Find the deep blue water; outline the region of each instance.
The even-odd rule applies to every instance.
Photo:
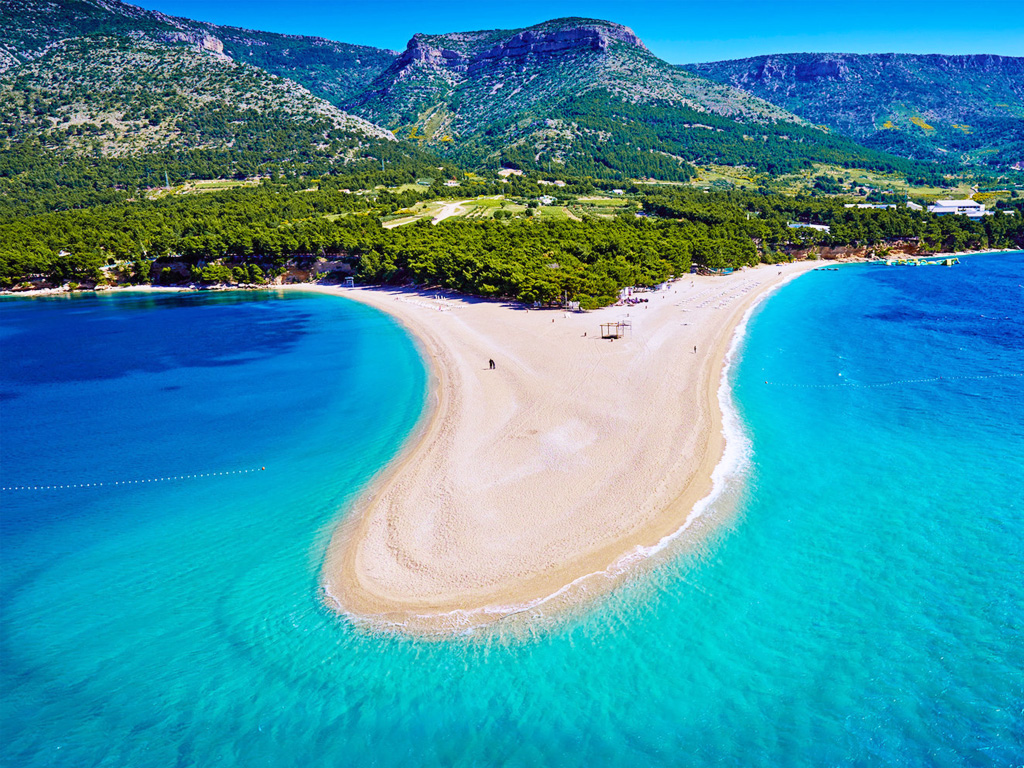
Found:
[[[1,493],[0,756],[4,765],[377,765],[1014,766],[1024,755],[1024,323],[1024,254],[969,257],[955,269],[855,266],[808,274],[785,287],[753,317],[733,388],[753,450],[750,464],[714,513],[720,522],[708,539],[582,612],[522,633],[432,643],[377,635],[352,628],[322,608],[315,593],[320,559],[339,509],[395,451],[422,411],[425,375],[413,344],[395,324],[372,310],[330,297],[248,294],[129,296],[0,301],[0,487],[109,482],[262,468],[266,471],[129,485]]]

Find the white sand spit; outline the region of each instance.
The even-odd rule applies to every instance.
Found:
[[[429,357],[431,381],[430,411],[404,452],[383,473],[335,533],[328,549],[321,579],[332,604],[360,620],[417,633],[447,633],[482,624],[538,604],[588,575],[603,571],[637,547],[649,547],[681,527],[692,509],[711,490],[711,476],[725,449],[717,391],[733,331],[755,301],[772,288],[816,265],[807,262],[745,270],[726,277],[687,277],[660,291],[641,294],[649,303],[579,314],[519,308],[500,303],[387,289],[346,289],[342,294],[395,315],[416,337]],[[601,340],[601,322],[630,320],[633,330],[615,341]]]

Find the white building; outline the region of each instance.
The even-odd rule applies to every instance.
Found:
[[[970,218],[981,218],[985,216],[991,215],[992,212],[986,211],[984,205],[976,201],[969,199],[963,199],[959,200],[938,200],[935,204],[928,206],[928,211],[936,215],[951,215],[956,214],[968,216]]]
[[[827,225],[808,223],[792,222],[788,224],[788,228],[795,229],[806,228],[828,233],[830,233],[830,227]]]

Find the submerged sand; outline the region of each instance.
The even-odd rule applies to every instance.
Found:
[[[712,473],[725,448],[718,391],[732,334],[754,303],[779,284],[815,266],[807,262],[744,270],[725,277],[686,277],[659,291],[639,294],[647,303],[583,313],[527,309],[501,303],[388,289],[323,289],[374,306],[394,316],[416,336],[430,361],[430,410],[406,449],[383,473],[331,538],[323,570],[322,585],[330,603],[359,620],[413,632],[451,632],[487,623],[558,596],[563,604],[594,590],[587,575],[606,573],[683,527],[696,504],[712,490]],[[602,340],[600,323],[628,321],[633,325],[622,339]]]

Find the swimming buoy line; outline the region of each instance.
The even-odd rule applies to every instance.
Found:
[[[892,381],[870,384],[850,382],[845,382],[833,384],[808,384],[764,381],[766,385],[779,387],[796,388],[830,389],[841,388],[878,388],[909,384],[938,382],[939,381],[978,380],[1001,378],[1017,378],[1024,377],[1024,373],[1006,373],[997,374],[970,376],[941,376],[928,378],[896,380]]]
[[[217,472],[199,473],[144,479],[112,481],[88,483],[14,486],[0,487],[0,491],[31,491],[54,490],[66,490],[103,487],[123,486],[191,479],[236,475],[265,471],[266,466],[258,468]]]

